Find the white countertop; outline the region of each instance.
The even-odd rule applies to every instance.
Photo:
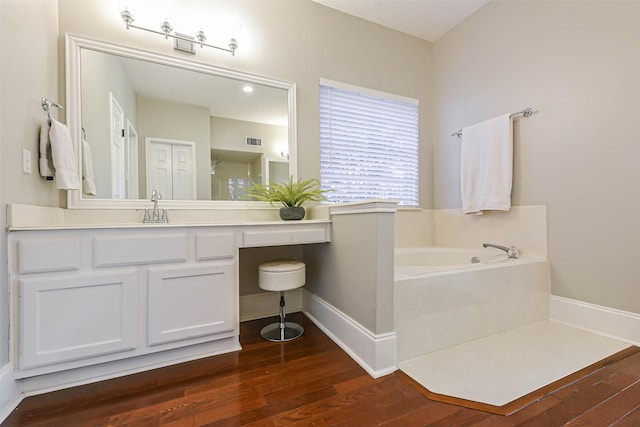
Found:
[[[287,226],[292,227],[317,224],[331,224],[330,220],[312,220],[284,221],[281,220],[277,221],[230,221],[199,223],[117,223],[91,224],[50,224],[30,225],[8,226],[8,231],[50,230],[100,229],[130,229],[139,228],[143,229],[150,228],[216,227],[241,227],[264,226],[282,227]]]

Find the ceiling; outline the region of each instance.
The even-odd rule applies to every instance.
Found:
[[[491,0],[312,0],[316,2],[337,10],[414,36],[432,42],[436,40]]]

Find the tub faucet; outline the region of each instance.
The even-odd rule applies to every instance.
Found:
[[[162,210],[162,216],[160,213],[161,211],[158,207],[158,202],[162,199],[162,195],[156,190],[152,190],[151,200],[154,204],[152,210],[150,209],[145,210],[143,222],[146,223],[168,223],[168,219],[166,209]]]
[[[490,247],[496,248],[502,250],[506,252],[509,258],[513,258],[515,259],[519,258],[519,250],[514,246],[509,247],[488,243],[484,243],[481,245],[485,248]]]

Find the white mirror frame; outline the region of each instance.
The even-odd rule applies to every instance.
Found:
[[[176,67],[217,76],[230,78],[288,90],[288,129],[290,174],[297,180],[297,155],[296,88],[295,83],[283,81],[227,69],[143,50],[117,45],[70,34],[66,34],[65,52],[66,56],[66,120],[74,142],[74,147],[80,173],[82,169],[80,146],[82,128],[81,123],[81,92],[80,55],[81,49],[85,48],[135,59]],[[98,199],[82,198],[82,190],[67,190],[67,209],[147,209],[150,201],[143,199]],[[162,200],[162,207],[168,209],[264,209],[266,202],[239,201],[179,200]]]

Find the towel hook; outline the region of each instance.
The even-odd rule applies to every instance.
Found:
[[[46,98],[44,96],[41,100],[41,105],[44,111],[46,111],[49,119],[51,119],[50,108],[52,106],[60,110],[64,110],[64,107],[56,103],[50,101]]]

